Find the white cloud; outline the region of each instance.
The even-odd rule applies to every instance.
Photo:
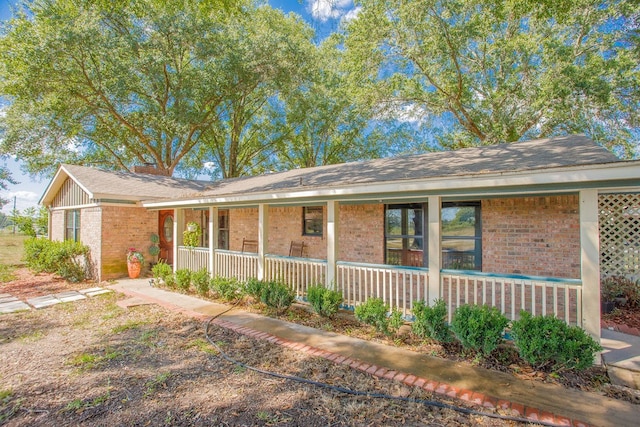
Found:
[[[342,17],[341,22],[343,23],[347,23],[354,19],[358,16],[362,9],[362,8],[363,7],[359,6],[349,11]]]
[[[314,19],[318,19],[322,22],[325,22],[330,19],[336,19],[348,14],[352,11],[348,10],[352,4],[352,0],[307,0],[307,11],[311,14]]]
[[[36,207],[38,202],[40,198],[40,195],[34,192],[30,191],[15,191],[11,192],[2,192],[0,195],[2,198],[11,201],[3,207],[2,212],[7,214],[12,212],[14,204],[14,199],[15,197],[16,209],[22,211],[27,208],[32,207]]]
[[[213,162],[205,162],[203,165],[203,167],[207,170],[214,170],[216,168],[216,164]]]
[[[394,119],[406,123],[412,123],[418,125],[424,124],[428,116],[427,110],[422,106],[416,104],[396,103],[391,103],[391,106],[387,106],[381,117],[384,119]]]

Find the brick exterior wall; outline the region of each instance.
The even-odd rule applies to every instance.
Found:
[[[339,260],[343,261],[382,264],[384,261],[384,204],[364,204],[362,205],[341,205],[339,217]]]
[[[55,210],[50,212],[50,217],[51,221],[50,228],[49,232],[50,240],[55,241],[64,241],[65,225],[65,211],[61,210]]]
[[[258,240],[258,219],[259,217],[257,208],[241,208],[239,209],[229,209],[229,250],[236,251],[241,251],[243,239],[254,240]]]
[[[139,207],[104,206],[100,208],[102,212],[102,261],[101,280],[127,276],[126,252],[129,247],[134,247],[143,253],[147,262],[142,274],[148,269],[148,261],[152,261],[148,249],[151,243],[150,238],[151,234],[158,232],[158,212]]]
[[[102,277],[101,263],[102,259],[102,246],[101,242],[102,232],[102,209],[99,207],[85,208],[80,210],[80,241],[90,248],[92,278],[100,281]]]
[[[384,212],[384,205],[380,204],[370,205],[340,205],[339,220],[339,260],[355,262],[382,263],[384,259],[383,236]],[[323,208],[323,236],[306,236],[302,235],[303,227],[302,207],[269,207],[269,230],[268,253],[278,255],[288,255],[291,241],[303,241],[305,245],[305,257],[320,259],[326,259],[327,255],[326,240],[326,207]],[[243,238],[258,240],[258,208],[248,209],[230,209],[229,213],[230,231],[230,250],[241,251]]]
[[[510,199],[495,199],[482,201],[483,255],[483,271],[496,273],[536,275],[569,278],[580,278],[580,242],[579,201],[576,195],[558,196],[514,198]]]

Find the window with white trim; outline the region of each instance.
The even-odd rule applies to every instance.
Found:
[[[73,210],[67,210],[65,214],[65,240],[80,241],[80,209],[75,209]]]
[[[482,271],[482,241],[481,208],[480,202],[445,202],[442,206],[442,230],[441,234],[442,240],[442,269],[473,270]]]

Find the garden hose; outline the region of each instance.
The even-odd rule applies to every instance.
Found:
[[[519,417],[505,416],[497,414],[479,411],[437,401],[407,397],[393,396],[388,394],[360,391],[316,381],[293,375],[283,374],[254,367],[234,359],[224,352],[211,338],[209,334],[209,330],[212,322],[235,307],[239,303],[237,302],[224,311],[207,320],[205,324],[205,335],[207,340],[227,362],[248,370],[268,376],[309,385],[330,390],[335,392],[349,395],[414,403],[420,404],[425,406],[434,407],[452,410],[463,414],[481,416],[508,421],[512,421],[552,427],[559,427],[559,424],[533,420]]]

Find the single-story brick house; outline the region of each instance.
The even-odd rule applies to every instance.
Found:
[[[574,135],[508,144],[340,164],[203,183],[135,173],[117,173],[63,164],[40,201],[51,209],[51,239],[78,238],[91,247],[100,280],[125,273],[124,253],[130,245],[144,250],[152,233],[158,233],[163,243],[163,257],[178,268],[206,268],[214,275],[287,280],[302,298],[308,285],[320,282],[342,291],[348,307],[377,295],[409,316],[413,300],[445,298],[451,312],[465,302],[492,304],[514,319],[521,309],[553,314],[600,336],[600,274],[638,274],[640,270],[640,161],[622,161],[584,136]],[[189,221],[199,222],[203,230],[200,248],[183,247],[182,232]],[[76,215],[80,225],[74,229]]]

